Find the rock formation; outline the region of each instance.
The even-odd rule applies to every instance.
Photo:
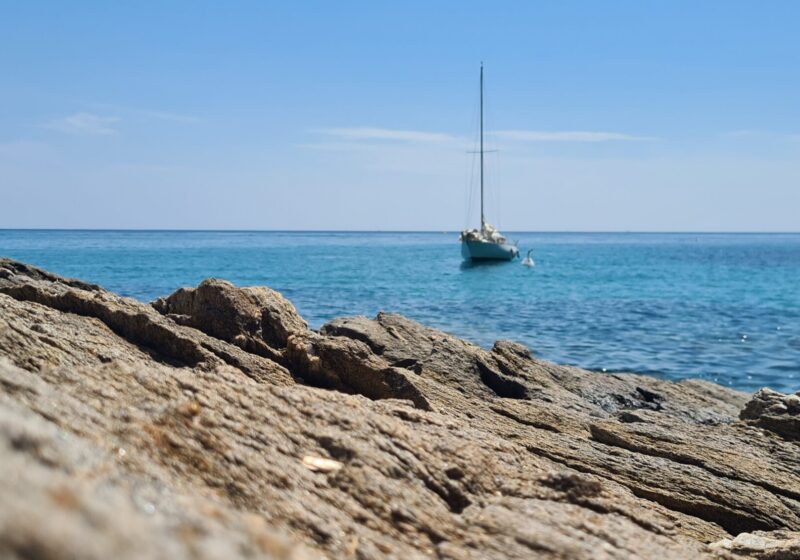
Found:
[[[746,405],[740,414],[740,418],[752,424],[772,431],[792,440],[800,440],[800,393],[785,395],[769,389],[764,388],[754,394],[752,399]]]
[[[279,293],[264,287],[235,288],[230,282],[216,279],[204,280],[197,288],[181,288],[168,297],[159,299],[152,303],[156,309],[178,323],[196,328],[212,336],[237,345],[249,351],[272,358],[279,358],[281,349],[286,347],[289,336],[295,332],[306,332],[307,324],[297,313],[293,305]]]
[[[630,374],[605,375],[543,362],[519,344],[500,340],[490,351],[394,314],[338,319],[312,332],[286,299],[267,288],[241,288],[212,279],[148,305],[14,261],[0,259],[0,557],[5,558],[531,558],[797,558],[800,539],[800,450],[794,397],[762,391],[753,397],[702,381],[669,382]]]

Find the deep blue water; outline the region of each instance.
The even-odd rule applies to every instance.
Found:
[[[525,343],[541,358],[598,370],[642,372],[674,379],[697,377],[750,391],[766,385],[782,391],[800,390],[800,234],[721,234],[523,233],[511,235],[524,251],[533,247],[537,267],[526,270],[518,261],[496,265],[463,266],[455,233],[348,233],[104,231],[34,231],[0,230],[0,254],[42,266],[54,272],[95,282],[111,290],[147,301],[215,275],[242,285],[266,285],[285,293],[314,328],[337,316],[360,314],[372,316],[380,310],[397,312],[486,346],[503,337]]]

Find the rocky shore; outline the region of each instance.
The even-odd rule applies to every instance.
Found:
[[[213,279],[147,304],[115,295],[93,284],[61,277],[22,263],[0,258],[0,557],[21,559],[236,558],[562,558],[800,558],[800,397],[763,390],[751,396],[702,381],[669,382],[643,376],[600,374],[540,361],[519,343],[500,341],[489,351],[394,314],[338,319],[313,332],[284,297],[268,288],[241,288]]]

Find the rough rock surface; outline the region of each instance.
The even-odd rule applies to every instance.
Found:
[[[149,354],[154,359],[175,365],[208,369],[223,364],[232,365],[253,378],[280,384],[292,383],[292,378],[288,371],[276,363],[195,329],[178,325],[148,305],[129,298],[120,297],[96,286],[69,279],[62,279],[39,269],[0,258],[0,292],[16,300],[37,303],[48,309],[95,319],[94,325],[103,325],[135,349]],[[52,352],[42,352],[42,357],[35,353],[31,360],[41,360],[43,364],[59,364],[73,353],[73,345],[80,336],[81,324],[77,325],[71,336],[61,338],[59,330],[49,330],[49,320],[34,320],[33,333],[21,334],[22,338],[30,337],[37,338],[34,348],[51,347]],[[76,357],[76,363],[106,361],[114,359],[137,361],[138,355],[126,355],[129,348],[112,358],[104,354],[105,350],[113,352],[116,345],[110,343],[107,335],[99,335],[95,345]],[[33,315],[49,312],[37,307],[30,307],[27,312]],[[60,345],[65,346],[66,357],[55,349]],[[13,342],[9,352],[16,363],[21,359],[14,356]]]
[[[767,388],[757,391],[740,413],[740,418],[752,424],[774,432],[794,441],[800,440],[800,391],[794,394],[785,395]]]
[[[216,279],[204,280],[197,288],[182,288],[167,297],[156,300],[152,305],[159,311],[179,323],[193,327],[217,338],[234,343],[246,349],[272,357],[278,354],[263,348],[264,344],[275,350],[285,348],[289,336],[295,332],[306,332],[307,325],[290,302],[279,293],[264,287],[253,287],[237,288],[229,282]]]
[[[725,539],[711,545],[710,548],[724,557],[733,558],[756,558],[766,560],[795,560],[800,557],[800,533],[785,531],[776,531],[769,533],[760,532],[750,533],[743,533],[732,539]]]
[[[0,557],[17,558],[475,558],[797,558],[800,526],[800,448],[787,422],[763,421],[784,414],[772,404],[755,406],[744,394],[699,381],[673,383],[636,375],[604,375],[539,361],[523,346],[501,340],[489,351],[396,315],[335,320],[317,332],[309,331],[290,303],[272,291],[211,280],[148,305],[14,261],[0,260]],[[758,393],[753,400],[772,402],[779,397]]]

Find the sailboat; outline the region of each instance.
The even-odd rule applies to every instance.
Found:
[[[462,231],[460,237],[462,257],[466,260],[475,261],[507,261],[519,256],[518,248],[507,240],[496,228],[486,221],[484,213],[484,157],[483,86],[484,82],[483,71],[483,64],[481,64],[480,71],[480,184],[481,219],[480,229],[471,229]]]

